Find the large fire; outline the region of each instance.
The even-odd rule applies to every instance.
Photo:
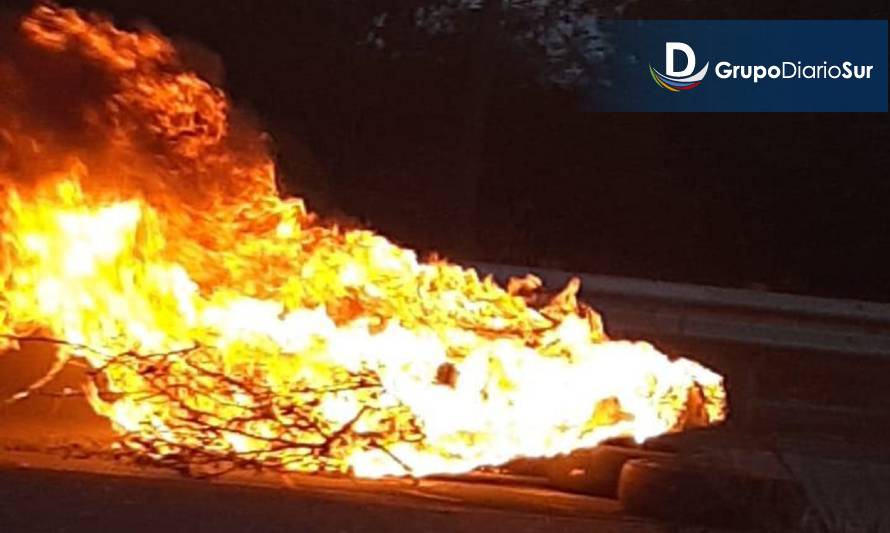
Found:
[[[42,5],[17,22],[11,55],[0,58],[0,226],[0,348],[15,348],[19,340],[38,337],[58,343],[60,360],[81,359],[92,368],[86,390],[94,410],[112,421],[125,448],[167,464],[254,465],[303,472],[339,472],[362,476],[452,474],[521,457],[550,457],[624,435],[641,440],[663,433],[723,419],[725,397],[720,376],[690,360],[669,358],[644,342],[609,341],[595,312],[576,301],[577,282],[541,307],[539,282],[532,277],[514,281],[505,289],[467,269],[440,261],[420,262],[415,254],[368,230],[345,230],[319,221],[299,199],[281,199],[277,193],[274,166],[258,131],[232,109],[224,94],[187,69],[171,44],[152,31],[124,32],[102,18]]]

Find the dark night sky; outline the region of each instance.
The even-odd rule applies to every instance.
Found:
[[[185,37],[219,53],[225,65],[226,88],[240,105],[249,105],[275,135],[290,189],[301,191],[323,211],[346,214],[381,230],[394,239],[423,250],[440,250],[450,257],[468,257],[618,275],[735,286],[762,285],[776,290],[890,300],[888,200],[890,196],[890,117],[886,114],[580,114],[572,94],[522,83],[507,63],[499,64],[480,124],[474,120],[474,48],[454,46],[429,58],[392,61],[355,45],[377,2],[156,0],[149,2],[83,0],[78,6],[103,8],[120,20],[148,20],[169,35]],[[818,1],[703,2],[643,0],[635,3],[626,16],[656,18],[888,18],[887,0],[854,2]]]

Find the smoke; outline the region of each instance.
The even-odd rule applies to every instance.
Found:
[[[12,183],[19,189],[41,183],[45,178],[64,173],[76,173],[84,188],[94,195],[118,196],[137,195],[153,203],[175,202],[200,209],[225,203],[251,202],[275,193],[274,170],[263,133],[246,115],[233,111],[224,93],[188,69],[172,44],[150,30],[119,31],[107,20],[44,4],[25,15],[7,12],[0,14],[0,183]],[[189,55],[211,66],[202,70],[214,77],[221,76],[212,59],[191,45]]]

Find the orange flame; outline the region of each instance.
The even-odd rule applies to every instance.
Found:
[[[623,435],[641,440],[691,424],[721,421],[726,403],[720,376],[696,363],[667,357],[645,342],[608,341],[598,315],[575,299],[576,281],[544,307],[535,307],[519,294],[538,291],[537,279],[515,280],[507,291],[470,270],[442,262],[420,262],[415,254],[371,232],[320,224],[299,199],[278,198],[273,165],[258,134],[231,111],[223,93],[187,70],[170,44],[154,32],[122,32],[105,20],[50,6],[36,8],[20,25],[28,47],[49,58],[73,58],[104,81],[99,92],[77,112],[91,143],[64,139],[13,106],[0,112],[16,119],[0,129],[0,225],[3,231],[0,243],[0,333],[8,339],[41,333],[66,341],[60,356],[84,358],[96,371],[88,388],[94,409],[114,422],[125,446],[160,461],[225,461],[309,472],[332,471],[372,476],[463,472],[525,456],[554,456]]]

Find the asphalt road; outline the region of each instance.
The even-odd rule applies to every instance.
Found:
[[[523,509],[522,498],[514,499],[512,508],[493,509],[484,505],[484,497],[473,504],[462,503],[459,486],[422,493],[406,488],[396,490],[382,482],[378,493],[370,482],[355,490],[339,490],[300,486],[260,486],[243,483],[212,482],[170,477],[127,476],[13,467],[0,463],[0,532],[93,532],[97,531],[162,532],[263,532],[286,531],[373,532],[436,531],[508,533],[550,531],[659,532],[665,529],[653,523],[620,516],[615,506],[603,501],[602,513],[585,516],[570,516],[556,512],[534,512]]]

